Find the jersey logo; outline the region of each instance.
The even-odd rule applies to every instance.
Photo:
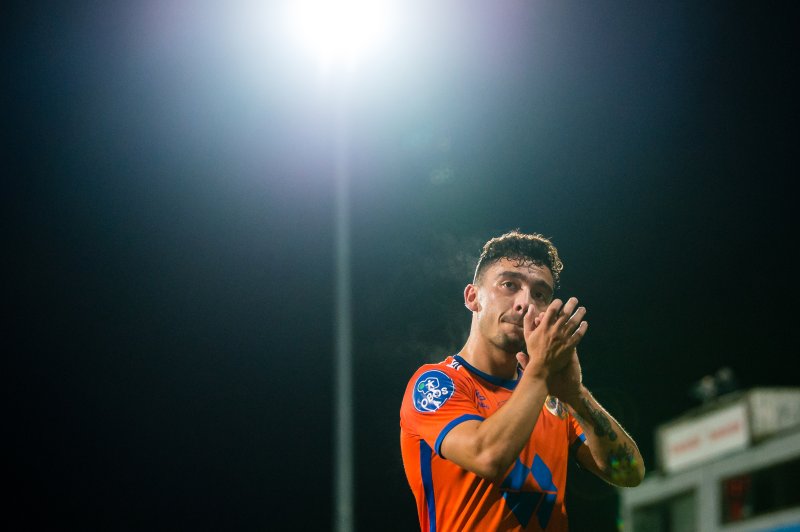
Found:
[[[487,399],[484,395],[479,392],[481,391],[476,390],[475,393],[476,403],[478,407],[484,409],[488,409],[489,407],[487,403],[486,404]]]
[[[558,489],[553,482],[551,470],[537,453],[530,467],[524,465],[518,457],[514,466],[505,479],[500,489],[503,497],[509,507],[523,528],[527,527],[531,519],[535,513],[539,525],[542,529],[546,529],[552,514],[558,494]],[[532,488],[528,485],[528,479],[531,475],[540,489]]]
[[[560,400],[553,396],[548,395],[548,396],[545,402],[545,405],[548,411],[555,416],[559,417],[561,419],[566,419],[567,415],[567,411],[563,404]]]
[[[421,412],[433,412],[437,410],[450,398],[454,391],[454,385],[452,380],[448,375],[441,371],[437,370],[430,370],[423,373],[417,380],[414,387],[413,397],[415,409]]]
[[[461,366],[461,364],[454,358],[448,365],[448,366],[457,370],[459,370]]]

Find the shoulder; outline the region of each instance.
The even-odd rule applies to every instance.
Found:
[[[432,411],[436,410],[458,391],[464,391],[472,386],[469,373],[451,356],[441,362],[433,364],[426,364],[417,369],[408,382],[405,395],[405,400],[412,404],[420,412]]]
[[[432,386],[438,387],[443,383],[450,383],[451,385],[457,382],[465,382],[471,379],[469,373],[451,355],[443,361],[438,363],[425,364],[419,367],[410,378],[409,383],[409,388],[413,384],[415,389],[421,386],[429,387]]]

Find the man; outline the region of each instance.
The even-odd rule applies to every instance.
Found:
[[[544,236],[513,231],[488,241],[484,246],[471,284],[464,289],[464,304],[472,313],[470,335],[461,351],[440,363],[423,365],[410,379],[401,408],[401,448],[405,471],[416,500],[421,529],[425,531],[568,530],[564,500],[568,457],[573,456],[581,466],[617,486],[636,486],[644,476],[644,463],[635,442],[584,387],[576,347],[587,332],[586,311],[574,297],[564,302],[553,298],[563,266],[554,245]]]

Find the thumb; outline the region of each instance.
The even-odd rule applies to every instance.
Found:
[[[516,355],[516,360],[517,358],[518,362],[522,368],[524,370],[527,365],[528,364],[530,359],[529,355],[523,352],[518,352]]]

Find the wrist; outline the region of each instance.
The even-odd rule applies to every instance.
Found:
[[[582,384],[580,384],[575,391],[567,396],[558,398],[575,408],[579,408],[583,404],[583,400],[588,398],[591,395],[587,388]]]
[[[548,368],[543,364],[538,364],[531,362],[525,368],[523,373],[522,378],[526,378],[531,380],[535,380],[542,381],[546,383],[550,376],[550,372]]]

